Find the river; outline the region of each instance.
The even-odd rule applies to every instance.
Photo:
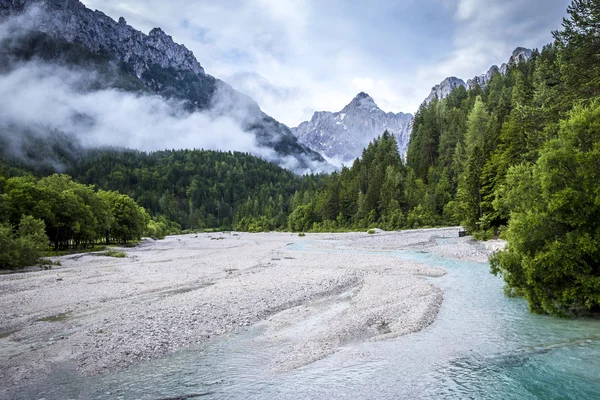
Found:
[[[429,253],[412,251],[392,251],[395,257],[417,261],[445,269],[448,275],[429,279],[444,290],[444,300],[436,321],[423,331],[391,340],[371,342],[358,341],[347,344],[339,351],[321,360],[287,372],[273,371],[271,361],[274,354],[282,351],[285,341],[264,340],[265,323],[258,323],[248,329],[163,358],[135,365],[119,372],[99,377],[82,378],[67,365],[52,372],[44,382],[15,394],[15,398],[65,399],[72,398],[124,399],[186,399],[191,398],[226,399],[403,399],[600,399],[600,319],[561,319],[530,314],[523,300],[504,296],[502,279],[490,274],[489,264],[457,261]],[[352,293],[344,293],[319,303],[323,316],[350,301]],[[319,324],[318,316],[290,328],[297,335]],[[287,252],[315,251],[308,242],[302,246],[288,246]],[[339,248],[332,251],[348,257],[360,250]],[[452,246],[452,239],[440,239],[440,245]]]

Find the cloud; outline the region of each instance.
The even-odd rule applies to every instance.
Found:
[[[256,116],[246,106],[232,106],[227,90],[223,90],[216,96],[214,106],[210,111],[189,113],[183,110],[182,103],[175,101],[167,101],[160,96],[138,94],[112,89],[92,91],[86,90],[96,77],[88,71],[67,68],[44,63],[29,62],[10,72],[0,75],[0,140],[18,157],[22,156],[20,147],[25,134],[44,138],[59,133],[75,139],[78,144],[86,148],[109,147],[118,147],[150,151],[169,149],[197,149],[247,152],[267,160],[274,161],[281,166],[297,173],[331,172],[331,166],[321,162],[312,162],[306,158],[307,165],[301,165],[297,157],[291,156],[281,156],[272,149],[257,145],[255,135],[241,130],[240,123],[250,123]],[[39,159],[35,161],[44,164],[53,163],[57,169],[62,169],[55,159]],[[221,112],[233,107],[238,113],[231,118]]]
[[[22,143],[30,137],[46,137],[58,134],[75,139],[78,145],[89,147],[119,147],[150,151],[169,149],[198,149],[247,152],[299,173],[330,171],[331,166],[312,159],[310,155],[283,156],[265,144],[270,131],[248,132],[256,123],[262,123],[264,116],[259,106],[248,96],[234,91],[230,86],[218,81],[208,110],[189,113],[184,101],[145,93],[137,93],[111,88],[98,89],[106,77],[86,69],[41,61],[17,62],[9,55],[2,60],[0,74],[0,142],[18,155]],[[0,24],[0,43],[8,49],[20,42],[30,29],[35,29],[36,14],[43,11],[35,6],[24,15],[13,17]],[[269,92],[285,96],[283,91],[271,86],[258,76],[248,75]],[[269,140],[275,143],[279,139],[277,135]],[[140,10],[130,6],[129,10]]]
[[[265,153],[256,145],[254,135],[242,131],[233,119],[226,117],[213,117],[205,113],[186,113],[178,102],[168,102],[158,96],[140,95],[111,89],[88,92],[80,89],[87,86],[93,77],[87,72],[31,62],[0,77],[0,120],[6,132],[16,135],[22,127],[41,136],[54,130],[78,137],[83,145],[90,147],[107,146],[117,146],[149,151],[167,149],[199,148],[218,150],[235,150],[261,154]]]
[[[485,72],[493,64],[499,65],[507,61],[512,51],[517,47],[539,48],[551,41],[551,31],[558,28],[570,0],[532,0],[528,1],[518,0],[453,0],[451,6],[454,10],[453,16],[456,26],[452,47],[439,62],[422,66],[417,73],[417,79],[435,78],[435,82],[452,75],[466,80]]]
[[[516,46],[539,47],[551,40],[550,30],[558,28],[570,0],[419,0],[362,2],[339,0],[248,0],[198,1],[174,0],[167,2],[152,0],[83,0],[86,5],[101,9],[114,18],[123,15],[134,27],[147,31],[159,25],[177,40],[192,49],[208,72],[224,80],[257,100],[265,112],[292,127],[311,117],[315,110],[339,111],[360,91],[367,91],[385,111],[415,112],[432,87],[448,76],[453,75],[466,79],[485,72],[491,65],[505,62]]]

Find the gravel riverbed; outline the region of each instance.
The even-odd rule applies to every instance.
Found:
[[[122,249],[128,256],[120,259],[90,254],[60,257],[61,266],[45,271],[0,275],[0,373],[3,377],[0,396],[43,378],[53,367],[69,365],[84,375],[96,375],[113,371],[235,332],[262,321],[267,327],[262,340],[286,341],[285,349],[273,362],[273,370],[289,370],[325,357],[346,344],[355,341],[388,339],[422,330],[434,321],[444,295],[430,277],[442,276],[446,271],[426,265],[401,259],[390,253],[400,250],[418,250],[464,261],[486,261],[491,251],[501,248],[501,242],[486,246],[473,243],[469,238],[458,238],[458,227],[398,232],[331,234],[307,234],[305,238],[289,233],[216,233],[169,237],[161,241],[146,240],[136,248]],[[445,238],[456,238],[449,247],[438,245]]]

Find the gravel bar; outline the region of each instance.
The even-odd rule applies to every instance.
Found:
[[[401,250],[417,250],[459,260],[484,262],[492,251],[502,248],[500,240],[486,246],[458,236],[459,227],[395,232],[332,234],[308,234],[304,237],[289,233],[215,233],[170,237],[160,241],[146,239],[139,247],[119,249],[126,253],[126,259],[89,254],[54,258],[63,265],[49,270],[0,275],[0,373],[4,379],[0,395],[43,378],[53,366],[70,364],[84,375],[96,375],[118,370],[140,361],[153,359],[248,327],[260,322],[268,325],[263,340],[290,340],[274,363],[274,370],[289,370],[323,358],[350,342],[388,339],[422,330],[434,321],[443,299],[443,293],[435,284],[435,277],[443,275],[445,270],[402,259],[391,253]],[[452,245],[440,246],[440,241],[446,241]]]

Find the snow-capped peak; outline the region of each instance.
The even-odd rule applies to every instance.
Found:
[[[340,112],[345,113],[355,108],[359,108],[363,110],[373,111],[374,110],[379,110],[379,109],[373,98],[368,95],[366,92],[361,92]]]
[[[413,118],[411,114],[397,113],[386,113],[380,109],[372,98],[366,92],[361,92],[347,105],[339,112],[319,112],[314,114],[310,121],[304,122],[292,130],[299,140],[310,148],[321,153],[329,159],[337,160],[344,163],[349,163],[361,155],[364,148],[374,139],[386,130],[396,136],[401,154],[405,154],[408,144]]]

